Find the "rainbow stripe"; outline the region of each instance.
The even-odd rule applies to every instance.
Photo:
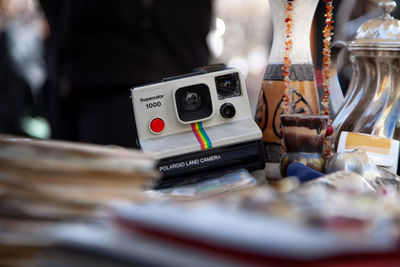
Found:
[[[203,128],[202,123],[202,122],[191,123],[192,130],[198,141],[200,145],[202,150],[205,149],[211,148],[212,146],[212,145],[211,141]]]

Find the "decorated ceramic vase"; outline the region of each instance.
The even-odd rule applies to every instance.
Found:
[[[268,62],[259,96],[257,108],[255,116],[255,120],[263,133],[263,139],[267,162],[279,163],[281,157],[280,132],[280,119],[283,112],[284,79],[282,71],[285,47],[286,33],[285,11],[287,4],[287,0],[269,0],[272,15],[274,30],[273,42]],[[293,44],[290,55],[291,62],[290,71],[292,108],[294,114],[319,114],[319,106],[318,93],[315,81],[314,67],[312,62],[310,42],[310,36],[312,21],[319,0],[301,0],[299,1],[293,1],[292,19],[293,17],[292,34]]]

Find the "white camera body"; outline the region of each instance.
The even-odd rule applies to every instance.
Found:
[[[166,178],[188,177],[194,174],[204,173],[242,166],[251,170],[264,168],[265,163],[261,131],[253,119],[251,113],[244,79],[236,68],[230,68],[211,72],[202,70],[184,75],[163,79],[162,82],[135,87],[131,91],[134,113],[140,148],[145,152],[153,154],[160,160],[158,168]]]

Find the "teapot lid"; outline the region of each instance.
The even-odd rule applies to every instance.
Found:
[[[366,22],[359,27],[355,39],[350,46],[354,48],[358,46],[366,48],[366,47],[382,49],[383,48],[400,48],[400,21],[391,16],[390,14],[396,7],[396,1],[383,1],[379,3],[379,8],[385,13],[377,18],[371,19]]]

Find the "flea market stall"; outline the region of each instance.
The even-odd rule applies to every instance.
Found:
[[[389,15],[396,6],[394,1],[383,1],[378,4],[382,14],[360,25],[354,41],[333,43],[333,1],[303,0],[270,0],[274,26],[274,40],[261,88],[255,118],[251,114],[244,79],[239,70],[222,64],[203,67],[194,72],[133,88],[131,93],[140,149],[134,149],[55,140],[42,140],[0,133],[0,266],[281,266],[295,265],[313,266],[358,266],[362,264],[382,266],[400,265],[400,178],[398,174],[400,94],[400,21]],[[323,63],[321,88],[317,89],[309,38],[315,7],[322,1],[326,9],[323,37]],[[337,52],[348,50],[354,74],[345,95],[340,88],[336,69]]]

